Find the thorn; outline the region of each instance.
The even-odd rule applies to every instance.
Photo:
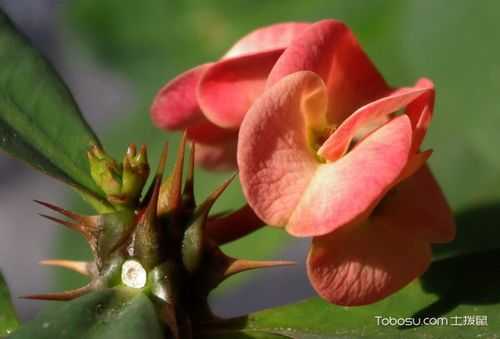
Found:
[[[89,292],[93,289],[90,285],[86,285],[86,286],[79,288],[62,292],[55,293],[39,294],[24,296],[19,297],[23,299],[40,300],[63,301],[71,300],[79,297]]]
[[[251,270],[265,268],[270,268],[284,266],[289,266],[297,264],[293,261],[259,261],[239,259],[229,258],[229,264],[224,273],[224,279],[235,274],[246,271]]]
[[[146,209],[144,213],[143,217],[150,218],[156,218],[156,214],[158,205],[158,201],[162,179],[165,168],[166,161],[168,156],[168,145],[166,142],[162,151],[155,178],[153,183],[151,195],[147,203]]]
[[[247,204],[238,210],[227,214],[217,216],[211,215],[207,223],[207,231],[208,237],[218,245],[223,245],[243,237],[263,227],[265,224]]]
[[[199,209],[208,216],[208,214],[213,205],[220,196],[234,179],[236,177],[237,173],[235,173],[229,178],[220,186],[207,197],[204,202],[200,205]]]
[[[89,236],[91,231],[97,230],[91,227],[87,227],[87,225],[84,225],[68,221],[63,220],[58,218],[43,214],[38,214],[41,216],[52,221],[63,225],[73,230],[74,230],[78,231],[86,236]]]
[[[166,161],[168,157],[168,144],[169,143],[165,142],[163,147],[158,166],[157,170],[156,175],[147,192],[143,200],[142,201],[143,205],[145,204],[149,204],[152,198],[153,193],[156,185],[157,185],[158,177],[160,178],[160,184],[161,182],[161,178],[162,178],[165,167]],[[141,150],[142,152],[142,147]]]
[[[50,209],[66,216],[74,221],[76,221],[81,224],[86,226],[89,228],[95,228],[96,226],[96,222],[95,217],[83,216],[73,212],[64,209],[55,205],[45,202],[38,200],[34,200],[34,202],[46,207]]]
[[[179,145],[176,162],[170,179],[171,183],[168,193],[168,205],[170,210],[175,210],[179,208],[182,201],[181,190],[182,190],[184,161],[185,149],[186,142],[187,138],[187,133],[184,131],[181,141]]]
[[[84,261],[60,260],[62,259],[52,259],[50,260],[44,260],[40,261],[40,265],[49,266],[60,267],[68,269],[86,276],[91,276],[91,271],[90,266],[91,268],[92,263]]]
[[[161,177],[162,177],[164,172],[166,161],[168,157],[168,144],[169,143],[165,142],[163,147],[158,166],[156,175]],[[141,148],[141,152],[146,149],[144,145]]]
[[[213,205],[218,198],[235,178],[236,174],[227,179],[224,183],[208,196],[202,204],[198,206],[194,214],[195,214],[194,222],[189,226],[188,225],[188,230],[184,237],[186,240],[186,237],[191,231],[199,233],[197,237],[201,239],[204,237],[199,235],[204,233],[208,219],[209,213]]]
[[[196,204],[195,202],[194,189],[194,177],[195,155],[195,143],[191,141],[190,146],[190,152],[189,167],[187,177],[184,186],[183,194],[184,202],[189,208],[194,208]]]

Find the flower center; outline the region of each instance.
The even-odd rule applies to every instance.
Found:
[[[309,128],[308,133],[308,140],[309,146],[315,154],[319,161],[323,163],[327,161],[321,157],[317,155],[317,151],[335,130],[335,127],[324,127],[322,128]]]

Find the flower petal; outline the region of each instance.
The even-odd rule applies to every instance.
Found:
[[[415,152],[418,150],[425,136],[431,121],[434,107],[435,92],[434,85],[430,79],[422,78],[417,82],[416,87],[428,88],[429,90],[420,96],[415,100],[409,104],[406,110],[406,113],[410,118],[414,127],[414,137],[413,148]]]
[[[249,204],[260,218],[270,225],[284,226],[288,221],[313,175],[318,165],[314,152],[309,147],[306,125],[307,115],[315,113],[302,110],[308,105],[303,105],[312,94],[325,92],[324,84],[318,76],[311,72],[298,72],[283,79],[264,93],[254,104],[246,116],[240,128],[238,148],[238,165],[240,172],[240,179],[244,193]],[[315,110],[326,110],[318,105],[310,105]]]
[[[321,297],[335,304],[349,306],[366,305],[377,301],[399,290],[423,273],[427,268],[431,259],[430,244],[405,227],[405,223],[393,223],[391,219],[380,217],[366,223],[351,225],[339,229],[328,235],[314,238],[307,262],[308,276],[314,288]]]
[[[396,91],[390,95],[382,98],[363,106],[346,119],[324,143],[318,151],[318,155],[330,161],[334,161],[343,156],[348,149],[353,138],[361,127],[371,121],[376,120],[395,112],[405,107],[420,96],[432,90],[427,87],[417,87],[410,88],[403,88]]]
[[[196,91],[199,80],[210,64],[203,64],[187,71],[178,76],[174,79],[166,84],[158,93],[154,100],[151,110],[151,117],[155,125],[160,128],[169,129],[181,129],[185,128],[201,119],[203,115],[199,108],[196,96]]]
[[[304,29],[310,26],[310,24],[301,22],[289,22],[285,23],[281,23],[268,26],[254,30],[236,42],[230,50],[225,54],[224,58],[229,58],[277,49],[283,49],[287,47],[294,37],[304,31]]]
[[[223,143],[231,139],[236,139],[238,135],[238,131],[230,129],[225,129],[218,126],[209,121],[203,116],[199,121],[193,124],[186,129],[188,139],[189,139],[198,143],[207,144],[218,144]]]
[[[269,76],[267,85],[271,86],[288,74],[303,70],[312,71],[320,75],[327,85],[329,94],[329,121],[333,124],[339,124],[354,111],[367,103],[385,95],[389,92],[390,88],[362,49],[349,28],[342,23],[334,20],[323,20],[312,25],[294,40],[279,59]]]
[[[236,152],[237,140],[235,138],[214,144],[209,144],[197,143],[196,145],[195,160],[197,164],[209,170],[222,171],[229,171],[237,168],[236,157]]]
[[[417,232],[429,242],[436,243],[441,243],[448,242],[454,239],[456,230],[452,212],[439,186],[427,165],[425,165],[413,175],[396,186],[384,199],[374,212],[375,215],[383,215],[386,219],[390,218],[392,222],[404,225],[408,229],[412,229]]]
[[[429,159],[433,152],[432,150],[427,150],[425,151],[416,153],[411,155],[407,163],[398,180],[398,183],[403,181],[413,175],[425,165],[427,160]]]
[[[300,237],[325,235],[340,227],[357,222],[367,217],[373,208],[384,195],[397,181],[408,161],[412,140],[412,133],[410,120],[405,114],[393,119],[372,133],[362,141],[352,150],[343,157],[335,162],[323,164],[317,168],[314,174],[288,222],[287,231],[292,235]],[[273,190],[274,186],[268,189]]]
[[[238,128],[244,116],[253,102],[263,91],[265,86],[265,82],[270,71],[283,50],[279,49],[270,51],[233,58],[220,61],[209,67],[200,81],[198,89],[198,101],[201,108],[206,117],[216,125],[226,128]]]

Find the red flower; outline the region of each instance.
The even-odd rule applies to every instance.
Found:
[[[262,93],[269,72],[290,41],[309,25],[304,23],[281,23],[255,30],[238,41],[219,61],[202,65],[187,71],[165,85],[158,93],[151,108],[151,116],[156,126],[168,130],[187,129],[188,137],[197,143],[197,162],[211,169],[224,169],[236,167],[236,149],[238,130],[240,123],[256,97]]]
[[[243,189],[249,203],[259,217],[269,224],[284,227],[290,234],[300,237],[314,237],[308,259],[308,275],[315,289],[324,298],[334,303],[345,305],[360,305],[374,302],[395,292],[423,273],[431,261],[431,243],[448,242],[454,237],[455,227],[447,202],[425,163],[431,153],[418,151],[431,119],[434,102],[434,88],[431,80],[421,79],[415,86],[396,89],[389,87],[361,48],[350,30],[341,22],[326,20],[310,26],[288,46],[274,66],[268,78],[266,90],[253,105],[241,125],[238,146],[238,163]]]

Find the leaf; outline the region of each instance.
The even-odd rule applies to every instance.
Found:
[[[204,335],[200,338],[207,339],[251,339],[249,338],[258,339],[285,339],[290,337],[278,334],[273,334],[268,332],[254,331],[248,331],[246,334],[244,331],[236,333],[232,331],[228,331],[226,334],[222,332],[211,335]]]
[[[204,335],[200,338],[208,338],[217,334],[234,335],[234,338],[263,338],[262,333],[273,335],[282,335],[288,338],[302,339],[375,337],[379,338],[458,338],[460,334],[465,337],[491,337],[500,332],[500,295],[497,288],[500,284],[500,251],[483,254],[474,254],[435,262],[423,277],[421,282],[415,282],[392,296],[375,304],[361,307],[342,307],[329,304],[319,298],[313,298],[299,303],[258,312],[244,318],[234,320],[205,328]],[[443,322],[447,322],[447,326],[401,326],[395,323],[391,326],[378,325],[376,321],[390,321],[389,317],[403,319],[412,325],[429,317],[438,318]],[[487,325],[465,324],[465,317],[486,319]],[[376,317],[383,317],[389,320],[384,320]]]
[[[1,273],[0,274],[0,337],[10,334],[13,331],[19,326],[16,314],[10,298],[10,294],[6,283]]]
[[[146,337],[153,339],[164,339],[163,333],[153,305],[146,295],[126,288],[109,289],[93,293],[71,301],[63,303],[58,307],[39,315],[36,319],[28,323],[12,334],[8,339],[50,339],[77,338],[100,339],[141,339]]]
[[[82,116],[70,92],[48,62],[19,34],[5,15],[0,12],[0,148],[12,156],[25,161],[41,171],[73,186],[82,192],[97,197],[101,196],[101,193],[91,178],[87,158],[87,151],[90,146],[100,143]]]

